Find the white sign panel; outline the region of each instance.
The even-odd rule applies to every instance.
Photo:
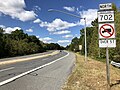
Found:
[[[109,48],[116,47],[116,40],[115,39],[111,40],[107,40],[101,39],[103,40],[99,40],[99,47],[102,48],[111,47]]]
[[[104,39],[115,38],[115,30],[114,23],[106,23],[102,24],[99,24],[99,30],[98,31],[99,35],[99,39]]]
[[[82,45],[79,45],[79,50],[82,50]]]
[[[99,11],[98,14],[98,22],[114,22],[114,11]]]
[[[112,9],[112,3],[107,3],[105,4],[100,4],[99,7],[100,10],[108,10]]]

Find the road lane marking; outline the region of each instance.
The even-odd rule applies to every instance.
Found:
[[[0,70],[0,72],[6,71],[9,70],[14,69],[16,67],[12,67],[8,68]]]
[[[0,62],[0,65],[9,64],[19,62],[32,60],[45,57],[52,55],[50,56],[55,55],[59,53],[59,51],[55,51],[55,52],[49,54],[38,56],[28,58],[20,59],[12,60],[8,61],[4,61]]]
[[[42,61],[45,61],[49,59],[50,58],[44,58],[46,59],[42,59]]]
[[[68,56],[69,56],[69,53],[67,51],[67,55],[64,56],[53,61],[49,63],[45,64],[41,66],[28,71],[23,73],[11,78],[4,81],[0,82],[0,86],[4,85],[11,82],[15,80],[28,74],[33,72],[42,68],[50,65]]]

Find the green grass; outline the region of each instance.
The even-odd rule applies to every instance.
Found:
[[[84,61],[84,56],[82,56],[78,54],[76,54],[76,64],[75,68],[73,72],[69,77],[67,82],[66,83],[63,88],[63,90],[107,90],[106,72],[106,65],[103,61],[102,63],[100,58],[100,62],[99,60],[92,59],[90,58],[89,57],[87,62]],[[118,69],[114,67],[110,66],[111,86],[111,90],[120,90],[120,69]]]

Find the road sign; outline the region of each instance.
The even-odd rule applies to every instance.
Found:
[[[111,22],[114,22],[114,11],[109,11],[112,10],[112,3],[107,3],[105,4],[100,4],[99,7],[100,11],[99,9],[98,15],[99,29],[98,27],[99,39],[99,47],[102,48],[106,48],[106,72],[107,76],[106,74],[107,78],[107,87],[108,85],[107,90],[111,89],[110,88],[110,72],[109,68],[110,70],[109,61],[109,52],[108,47],[116,47],[116,40],[114,39],[110,40],[110,38],[115,38],[115,30],[114,23]],[[100,40],[101,39],[103,40]]]
[[[79,45],[79,50],[82,50],[82,45]]]
[[[112,3],[107,3],[105,4],[100,4],[99,7],[100,10],[108,10],[112,9]]]
[[[99,39],[113,38],[115,38],[115,32],[114,23],[106,23],[102,24],[99,24],[99,32],[98,30],[99,34]]]
[[[101,40],[99,40],[99,47],[102,48],[111,47],[109,48],[116,47],[116,40],[114,39],[109,40],[103,39]]]
[[[98,14],[98,22],[114,22],[114,11],[99,11]]]

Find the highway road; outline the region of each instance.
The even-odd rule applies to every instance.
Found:
[[[36,54],[27,56],[11,58],[9,59],[1,59],[0,66],[0,90],[61,90],[62,87],[71,72],[75,62],[75,56],[73,53],[65,51],[49,51],[51,52],[47,52],[40,54]]]

